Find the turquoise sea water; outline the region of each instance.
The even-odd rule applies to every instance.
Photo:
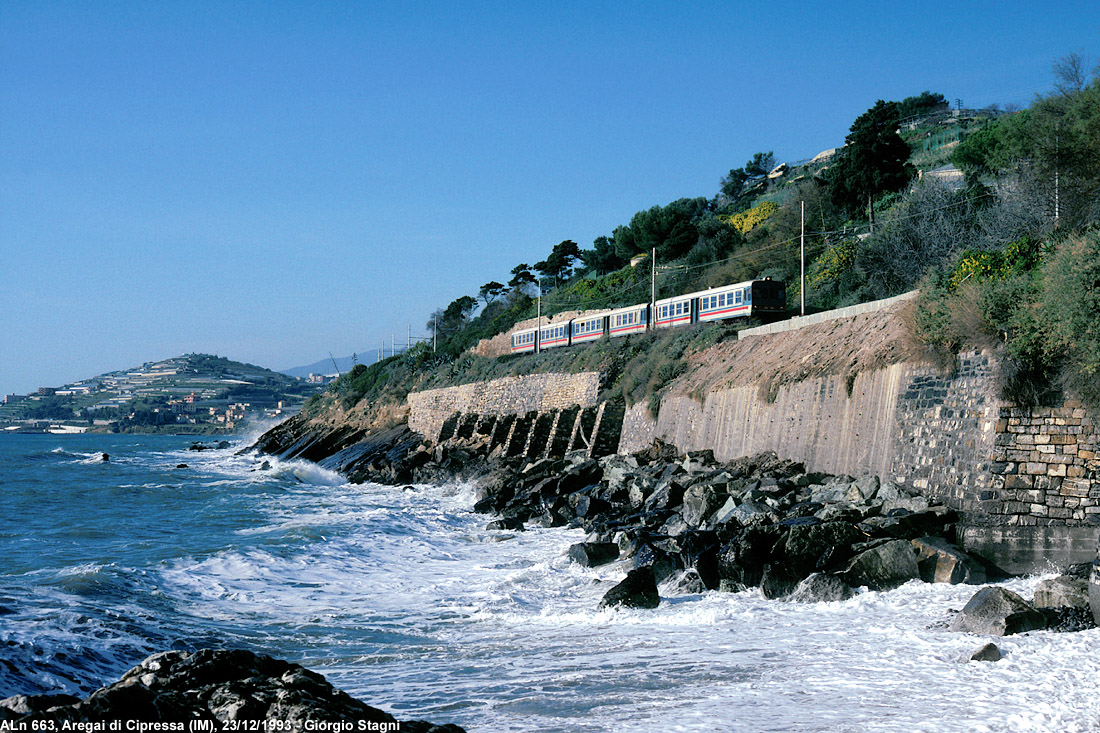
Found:
[[[626,572],[622,563],[591,570],[571,565],[564,553],[583,533],[566,529],[505,533],[484,530],[488,518],[471,512],[472,492],[466,485],[405,488],[347,484],[341,477],[308,464],[234,455],[237,449],[188,452],[192,438],[168,436],[0,435],[0,694],[88,691],[113,680],[150,653],[175,648],[244,647],[307,665],[350,693],[395,715],[458,723],[473,731],[811,730],[815,731],[1100,730],[1100,633],[1057,634],[1042,632],[997,641],[1006,657],[996,664],[963,664],[957,660],[987,640],[944,630],[952,608],[963,606],[975,589],[911,583],[888,593],[865,592],[844,603],[805,605],[765,601],[754,592],[685,595],[663,586],[661,607],[653,611],[596,610],[601,595]],[[1028,596],[1037,579],[1013,580],[1010,587]]]

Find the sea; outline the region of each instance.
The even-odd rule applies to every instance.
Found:
[[[911,582],[890,592],[864,591],[844,602],[805,604],[765,600],[756,591],[687,593],[665,584],[657,610],[598,610],[600,597],[626,573],[623,561],[592,570],[569,563],[566,548],[584,538],[583,530],[562,528],[509,532],[485,530],[488,517],[474,513],[470,485],[391,487],[352,484],[314,464],[237,454],[248,436],[221,450],[189,451],[193,436],[0,435],[0,696],[62,692],[83,694],[115,680],[149,654],[170,649],[245,648],[305,665],[359,699],[402,718],[456,723],[472,731],[990,731],[1100,731],[1100,632],[1036,632],[994,640],[1005,657],[997,663],[962,661],[991,638],[947,631],[947,624],[976,588]],[[1041,576],[1011,580],[1005,585],[1028,598]]]

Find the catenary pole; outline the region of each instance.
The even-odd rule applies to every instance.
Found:
[[[653,328],[655,306],[656,282],[656,248],[654,247],[651,252],[651,296],[649,312],[649,316],[647,320],[647,330],[652,330]]]
[[[805,268],[805,204],[803,200],[801,203],[801,221],[800,244],[800,315],[805,316],[805,291],[806,287]]]

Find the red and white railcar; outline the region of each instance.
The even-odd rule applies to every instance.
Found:
[[[643,332],[647,330],[648,312],[649,308],[648,304],[640,304],[610,311],[604,315],[607,319],[607,332],[610,337],[614,337]]]

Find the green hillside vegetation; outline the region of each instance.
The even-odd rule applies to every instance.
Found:
[[[633,402],[653,394],[678,371],[678,356],[714,337],[655,334],[533,356],[486,359],[466,353],[480,340],[508,331],[516,322],[536,316],[536,293],[541,289],[541,313],[611,308],[650,300],[650,254],[656,253],[658,298],[766,276],[788,282],[788,308],[795,313],[799,302],[799,248],[804,204],[807,263],[806,300],[808,313],[883,298],[922,287],[917,334],[943,357],[971,345],[997,345],[1009,356],[1005,379],[1006,395],[1026,403],[1047,398],[1062,385],[1092,394],[1100,344],[1082,338],[1097,329],[1092,293],[1100,279],[1087,280],[1098,237],[1090,232],[1100,218],[1100,80],[1083,78],[1081,58],[1071,55],[1054,64],[1057,91],[1021,111],[951,110],[942,94],[926,91],[897,102],[879,100],[854,121],[843,145],[833,157],[781,166],[771,151],[759,153],[721,177],[714,197],[685,198],[643,209],[584,249],[564,239],[539,264],[518,263],[506,285],[496,280],[436,311],[427,325],[437,340],[370,367],[357,367],[309,407],[314,411],[336,398],[345,404],[401,396],[411,390],[520,372],[601,367],[609,372],[607,389]],[[952,163],[966,174],[953,186],[932,170]],[[655,364],[646,345],[667,350],[662,364]],[[720,339],[741,325],[716,328]],[[1069,282],[1086,296],[1075,300]]]

